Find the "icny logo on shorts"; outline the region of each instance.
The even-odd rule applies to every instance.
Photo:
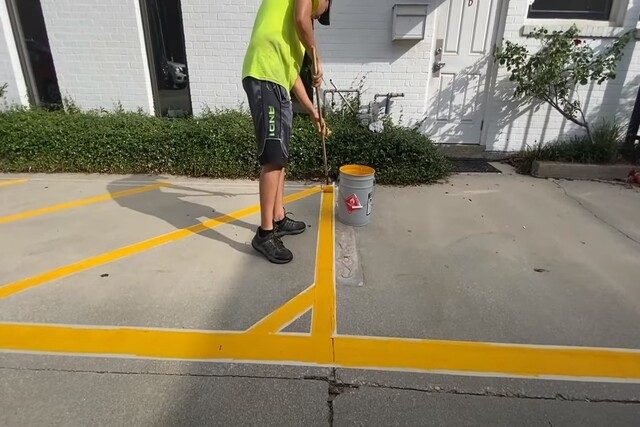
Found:
[[[273,106],[269,106],[268,117],[269,115],[269,137],[276,137],[276,111],[274,107]]]

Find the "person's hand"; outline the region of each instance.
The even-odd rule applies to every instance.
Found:
[[[325,137],[329,137],[331,134],[331,132],[328,127],[323,117],[319,114],[318,110],[314,110],[312,117],[313,120],[319,133]]]
[[[323,77],[324,73],[323,66],[320,60],[317,60],[317,62],[314,67],[313,80],[313,87],[318,88],[320,87],[323,81]]]

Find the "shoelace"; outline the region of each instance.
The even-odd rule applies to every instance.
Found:
[[[269,244],[273,245],[274,248],[279,251],[283,251],[286,249],[285,248],[284,244],[280,238],[274,235],[268,240]]]

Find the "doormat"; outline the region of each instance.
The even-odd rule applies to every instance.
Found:
[[[486,160],[480,159],[449,159],[452,166],[452,172],[457,173],[465,173],[469,172],[484,173],[501,173],[499,170],[490,164]]]

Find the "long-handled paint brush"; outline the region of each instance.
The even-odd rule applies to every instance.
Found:
[[[322,142],[324,165],[325,177],[327,187],[330,183],[328,165],[326,145],[326,140],[325,133],[323,130],[322,135]],[[321,122],[323,122],[323,114],[321,106],[319,88],[316,88],[316,100],[319,117]],[[313,57],[314,75],[318,75],[318,66],[317,54],[314,48],[312,52]]]

